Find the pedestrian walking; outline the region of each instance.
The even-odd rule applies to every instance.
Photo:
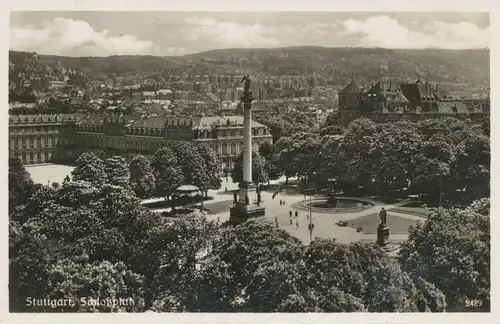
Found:
[[[298,211],[295,211],[295,216],[297,219],[298,215]]]
[[[283,202],[280,198],[280,206],[284,205],[283,204]]]
[[[290,209],[289,214],[290,219],[292,216],[292,211]]]

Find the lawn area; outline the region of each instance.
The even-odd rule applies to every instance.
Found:
[[[377,234],[377,228],[380,223],[380,219],[378,213],[371,214],[352,219],[347,221],[347,225],[354,228],[361,226],[364,234]],[[387,224],[390,228],[390,234],[407,234],[409,226],[414,225],[418,222],[417,221],[392,215],[388,212],[387,220]]]
[[[204,209],[208,209],[213,214],[217,214],[225,212],[228,212],[230,207],[233,205],[233,200],[229,200],[225,201],[222,201],[210,203],[205,203],[204,205]]]
[[[46,185],[50,182],[55,182],[62,183],[64,179],[67,175],[71,175],[71,173],[74,167],[70,166],[54,164],[48,164],[46,165],[31,165],[25,166],[26,169],[30,174],[34,182]]]
[[[424,217],[428,217],[429,216],[431,212],[429,209],[416,207],[409,207],[403,206],[405,207],[399,207],[392,209],[394,212],[398,212],[407,213],[415,215]]]

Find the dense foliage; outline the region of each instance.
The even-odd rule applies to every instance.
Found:
[[[251,222],[236,226],[221,226],[195,214],[180,216],[169,224],[141,205],[128,182],[108,183],[110,177],[103,177],[103,181],[92,183],[75,177],[68,179],[58,186],[39,186],[26,201],[11,212],[9,228],[10,311],[52,311],[105,312],[150,310],[168,312],[363,312],[442,312],[469,299],[481,299],[486,306],[489,302],[489,200],[480,200],[464,210],[440,210],[430,216],[428,222],[411,230],[410,237],[401,250],[398,262],[390,258],[376,245],[365,243],[339,244],[334,240],[316,239],[308,247],[282,230],[266,224]],[[106,300],[132,300],[127,305],[102,304],[91,306],[77,302],[74,306],[34,307],[27,305],[27,298],[59,298],[63,296],[77,301],[87,298]],[[158,156],[169,156],[169,148],[159,150]],[[101,165],[98,159],[87,156],[85,160]],[[28,173],[11,181],[27,181]],[[80,178],[85,174],[95,181],[94,175],[77,171]],[[140,158],[135,158],[135,164],[148,165]],[[95,170],[86,163],[84,169]]]
[[[469,125],[462,121],[452,118],[414,122],[407,121],[382,124],[377,124],[363,117],[350,123],[345,130],[337,126],[325,124],[319,134],[307,132],[282,137],[273,145],[278,156],[276,165],[278,173],[290,177],[297,177],[319,188],[324,188],[326,179],[335,179],[342,190],[347,193],[354,191],[358,194],[398,195],[417,194],[425,195],[430,199],[438,200],[442,192],[442,200],[464,205],[483,197],[490,197],[490,139],[481,125]]]
[[[399,259],[403,268],[411,274],[418,276],[435,283],[436,287],[443,292],[452,310],[466,311],[468,307],[472,306],[477,310],[490,311],[490,204],[489,199],[482,199],[463,210],[452,209],[448,210],[440,209],[431,215],[425,223],[421,224],[410,230],[408,241],[404,243],[399,253]],[[466,303],[479,300],[480,304],[472,305]]]
[[[297,132],[280,138],[274,145],[266,144],[253,151],[253,180],[265,182],[269,176],[298,176],[305,183],[326,186],[329,179],[335,179],[340,189],[375,194],[405,195],[409,193],[425,194],[431,198],[443,191],[445,200],[469,206],[465,208],[438,209],[432,212],[426,221],[412,228],[395,261],[375,245],[366,243],[340,244],[334,240],[316,239],[307,246],[284,231],[264,223],[250,222],[236,226],[220,226],[204,217],[192,214],[178,217],[169,223],[139,203],[141,198],[168,197],[182,184],[194,184],[204,191],[220,187],[219,160],[211,148],[187,143],[176,143],[160,148],[150,160],[136,156],[129,165],[120,156],[103,160],[90,152],[81,155],[73,172],[62,184],[50,186],[34,185],[29,174],[18,159],[9,159],[9,286],[11,311],[49,311],[108,312],[127,311],[196,312],[433,312],[468,310],[467,303],[481,301],[476,310],[490,310],[490,211],[489,192],[490,148],[487,133],[483,128],[450,119],[376,124],[366,119],[355,120],[345,129],[322,130],[335,125],[328,121],[316,132]],[[103,304],[94,306],[77,303],[72,306],[56,305],[52,308],[27,305],[27,298],[59,298],[63,296],[79,301],[83,298],[125,299],[134,301],[124,305]],[[241,154],[232,172],[233,180],[241,182]]]

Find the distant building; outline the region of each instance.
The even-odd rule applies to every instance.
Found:
[[[210,88],[212,88],[210,83],[198,82],[194,84],[194,91],[196,91],[198,93],[205,95],[209,93],[211,93],[212,89]]]
[[[132,101],[135,102],[141,102],[143,100],[142,91],[134,90],[132,90],[131,93]]]
[[[103,159],[113,155],[121,155],[129,159],[138,154],[150,156],[161,146],[173,141],[189,141],[199,144],[205,144],[212,148],[218,155],[220,159],[220,170],[233,167],[235,159],[243,148],[243,116],[233,116],[193,117],[188,118],[162,117],[144,117],[128,115],[116,115],[112,116],[100,115],[70,114],[66,115],[51,116],[47,115],[13,116],[9,117],[9,156],[20,158],[23,164],[34,164],[50,162],[72,162],[84,152],[94,152]],[[266,126],[252,121],[252,130],[253,144],[257,147],[264,142],[272,143],[272,138]]]
[[[430,83],[418,80],[413,83],[397,85],[391,82],[380,82],[373,84],[366,90],[361,89],[354,80],[338,93],[339,111],[339,123],[346,126],[349,122],[362,116],[366,117],[378,122],[404,120],[417,120],[433,118],[456,117],[474,122],[478,122],[489,116],[489,103],[481,106],[475,105],[468,106],[461,101],[440,92],[438,86],[433,87]]]
[[[142,99],[143,101],[152,100],[156,99],[156,92],[154,91],[143,91],[142,94]]]
[[[66,82],[62,81],[49,81],[48,86],[50,91],[51,90],[58,90],[62,89],[67,85]]]
[[[173,92],[170,90],[158,90],[157,93],[157,98],[160,100],[168,100],[173,101],[174,97]]]

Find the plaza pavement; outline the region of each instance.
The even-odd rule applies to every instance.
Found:
[[[313,212],[313,223],[315,224],[313,232],[313,237],[328,238],[334,238],[340,243],[350,243],[358,241],[375,241],[377,235],[357,233],[355,228],[347,227],[341,227],[334,224],[343,219],[344,221],[379,212],[383,206],[389,213],[389,217],[393,215],[398,217],[421,221],[426,219],[417,216],[398,212],[391,212],[390,210],[399,206],[404,205],[407,201],[403,201],[392,204],[387,204],[368,198],[359,198],[363,200],[371,202],[374,206],[358,212],[339,214],[330,214]],[[299,195],[277,194],[273,200],[272,197],[273,191],[263,190],[261,194],[263,204],[266,208],[266,216],[257,218],[256,221],[261,222],[265,222],[275,226],[275,218],[277,218],[278,226],[299,239],[307,245],[310,241],[310,234],[308,228],[309,221],[307,217],[307,212],[295,209],[291,206],[294,203],[304,200],[304,195]],[[232,194],[225,192],[225,186],[230,191],[238,189],[238,185],[232,182],[230,178],[228,182],[224,179],[221,190],[210,190],[209,195],[215,199],[205,202],[206,206],[212,202],[233,200]],[[217,214],[206,214],[208,220],[224,222],[229,220],[229,211]],[[390,236],[390,241],[403,241],[407,238],[407,234],[396,234]],[[271,182],[271,184],[285,184],[285,177]],[[285,205],[280,206],[280,199],[285,201]],[[288,217],[290,209],[292,212],[292,218]],[[299,213],[297,218],[295,218],[295,210]],[[290,226],[290,218],[293,222]],[[290,182],[295,179],[289,179]],[[296,224],[298,220],[298,229]]]
[[[335,238],[340,243],[348,243],[376,239],[376,235],[357,233],[355,229],[350,227],[340,227],[334,224],[340,220],[344,221],[379,212],[382,206],[392,215],[413,220],[425,220],[425,218],[399,212],[390,212],[390,209],[403,205],[404,201],[389,205],[369,198],[360,198],[371,203],[375,206],[358,212],[339,214],[328,214],[313,212],[313,221],[315,225],[312,237],[329,238]],[[280,228],[300,239],[307,245],[310,241],[308,226],[307,211],[298,210],[299,216],[295,218],[295,210],[291,205],[304,199],[304,195],[290,195],[280,193],[272,200],[273,191],[263,190],[261,194],[263,203],[266,208],[266,216],[256,219],[259,222],[267,222],[274,226],[276,217]],[[41,165],[39,166],[28,166],[27,169],[36,183],[46,184],[53,181],[62,182],[65,176],[71,173],[72,167],[57,165]],[[217,190],[209,190],[208,195],[214,199],[204,203],[207,204],[224,201],[233,201],[232,191],[238,189],[238,184],[233,182],[229,176],[228,181],[223,178],[221,189]],[[206,214],[207,220],[224,222],[229,220],[229,210],[216,214]],[[392,234],[389,239],[397,241],[406,240],[407,234]],[[154,198],[141,201],[142,204],[163,200],[163,198]],[[274,185],[286,183],[283,177],[270,183]],[[290,225],[289,211],[292,210],[292,225]],[[169,211],[169,208],[155,210],[155,212]],[[280,207],[279,200],[285,200],[286,204]],[[293,182],[294,178],[288,181]],[[228,192],[224,191],[226,187]],[[296,224],[298,221],[298,229]]]

